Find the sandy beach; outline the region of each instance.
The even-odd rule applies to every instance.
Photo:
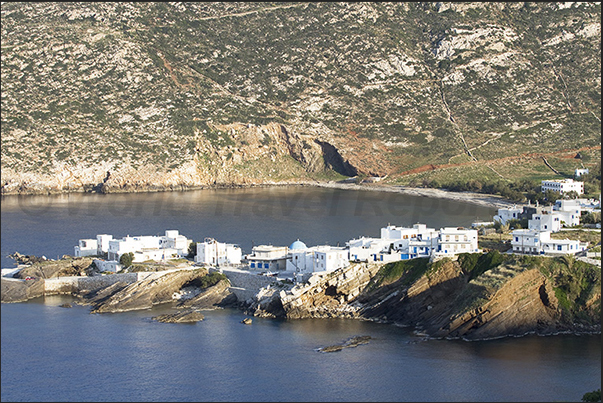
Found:
[[[503,198],[502,196],[469,192],[455,192],[438,189],[428,188],[420,188],[378,184],[363,184],[327,182],[319,182],[311,184],[318,187],[334,188],[352,190],[362,190],[386,192],[394,192],[417,196],[423,196],[433,198],[442,198],[456,200],[462,202],[472,203],[487,207],[500,208],[508,207],[519,204]]]

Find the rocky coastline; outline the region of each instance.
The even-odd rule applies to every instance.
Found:
[[[433,262],[414,258],[396,279],[391,277],[391,265],[379,263],[353,263],[345,268],[326,273],[316,273],[307,282],[294,285],[273,279],[271,284],[257,288],[256,273],[239,270],[234,288],[229,276],[233,274],[190,265],[160,272],[144,272],[103,275],[90,271],[91,259],[66,257],[56,261],[37,261],[25,266],[11,277],[2,277],[2,303],[21,302],[51,294],[69,294],[76,298],[74,303],[90,306],[91,313],[98,314],[148,309],[161,304],[170,304],[176,312],[152,319],[162,322],[177,323],[193,323],[203,320],[202,310],[236,308],[250,316],[292,320],[308,318],[340,318],[371,321],[412,328],[418,336],[440,339],[484,340],[528,335],[585,334],[600,334],[600,269],[582,262],[570,262],[577,277],[590,278],[592,284],[577,297],[559,293],[560,264],[564,262],[561,258],[546,258],[475,254],[473,261],[498,259],[496,263],[479,270],[465,263],[473,258],[465,256],[462,261],[447,258]],[[574,284],[560,285],[572,289]]]

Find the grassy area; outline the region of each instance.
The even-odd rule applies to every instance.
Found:
[[[582,242],[588,242],[589,246],[596,245],[601,243],[601,231],[573,230],[563,230],[558,232],[550,234],[552,239],[563,239],[578,240]]]

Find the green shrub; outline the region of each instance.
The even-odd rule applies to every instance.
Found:
[[[127,252],[129,253],[125,253],[121,256],[119,261],[123,268],[124,269],[125,269],[131,266],[134,258],[134,254],[131,252]]]

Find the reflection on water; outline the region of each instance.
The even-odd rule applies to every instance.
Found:
[[[446,226],[468,226],[475,220],[490,220],[496,211],[490,208],[455,201],[394,193],[305,187],[271,187],[265,188],[230,189],[128,194],[76,194],[44,196],[2,196],[2,267],[13,267],[13,262],[5,256],[18,250],[22,254],[44,255],[51,258],[73,253],[73,248],[81,238],[92,238],[104,232],[119,237],[127,235],[162,235],[166,229],[178,229],[181,234],[200,242],[205,237],[213,237],[221,241],[240,244],[245,253],[249,253],[253,245],[266,244],[288,245],[298,238],[310,246],[319,244],[344,245],[346,241],[361,236],[379,236],[380,228],[388,224],[407,226],[420,222],[435,228]]]

